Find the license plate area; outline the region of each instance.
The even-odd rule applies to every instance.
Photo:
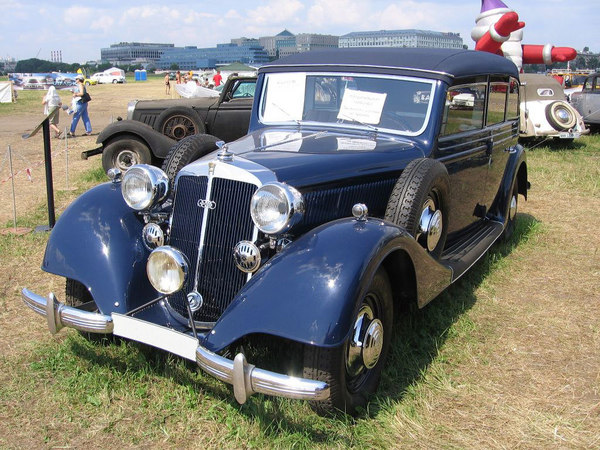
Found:
[[[113,313],[112,316],[114,325],[113,334],[159,348],[187,359],[196,361],[196,350],[199,344],[197,339],[192,336],[185,334],[170,328],[165,327],[129,316]]]

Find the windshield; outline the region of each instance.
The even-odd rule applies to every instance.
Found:
[[[425,129],[430,113],[434,89],[434,81],[415,78],[361,74],[318,73],[275,73],[266,75],[265,86],[261,100],[260,115],[261,121],[266,124],[289,123],[323,124],[327,126],[356,127],[408,135],[418,135]]]

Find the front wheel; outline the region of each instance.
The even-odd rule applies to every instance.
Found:
[[[72,307],[81,308],[91,311],[99,311],[95,304],[92,296],[88,289],[81,283],[73,279],[67,278],[65,288],[65,304]],[[114,336],[104,334],[79,331],[80,334],[90,341],[100,341],[108,336]]]
[[[304,351],[304,362],[303,377],[326,382],[330,387],[330,396],[327,400],[313,403],[313,407],[318,413],[327,415],[339,410],[354,415],[367,404],[369,398],[377,389],[390,345],[393,325],[393,305],[390,281],[385,270],[381,267],[376,273],[367,291],[357,303],[349,336],[341,346],[334,348],[325,348],[306,345]]]
[[[102,161],[103,169],[107,172],[112,168],[117,168],[123,173],[135,164],[150,164],[152,160],[151,152],[144,142],[134,137],[121,138],[112,142],[106,146],[102,154]]]

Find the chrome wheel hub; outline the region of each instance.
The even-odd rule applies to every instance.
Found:
[[[357,316],[353,329],[352,335],[349,342],[346,363],[346,368],[349,375],[356,377],[366,370],[374,368],[378,361],[382,351],[384,339],[384,328],[382,323],[379,319],[375,318],[372,309],[368,306],[364,304]]]
[[[511,221],[514,220],[517,213],[517,204],[518,206],[517,200],[517,196],[513,195],[511,198],[510,206],[509,211],[509,218]]]
[[[431,252],[435,249],[440,240],[443,228],[443,216],[441,211],[437,209],[433,200],[432,199],[428,199],[423,206],[418,228],[417,239]]]
[[[123,150],[118,154],[117,159],[115,166],[119,168],[123,172],[133,165],[138,164],[137,155],[136,153],[130,150]]]

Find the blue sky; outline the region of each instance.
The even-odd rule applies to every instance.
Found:
[[[474,46],[470,33],[481,7],[481,0],[398,0],[259,0],[200,2],[175,0],[166,2],[109,0],[45,2],[22,0],[0,0],[0,6],[3,13],[0,17],[0,58],[13,57],[17,59],[33,58],[50,59],[51,50],[61,50],[64,63],[82,62],[99,59],[100,49],[122,41],[172,43],[177,46],[194,45],[200,47],[210,47],[242,36],[255,38],[277,34],[285,28],[294,33],[315,33],[341,35],[354,31],[405,29],[414,28],[441,31],[458,32],[470,49]],[[523,43],[569,46],[581,51],[585,45],[595,52],[600,52],[600,0],[503,0],[507,5],[517,11],[526,24]]]

